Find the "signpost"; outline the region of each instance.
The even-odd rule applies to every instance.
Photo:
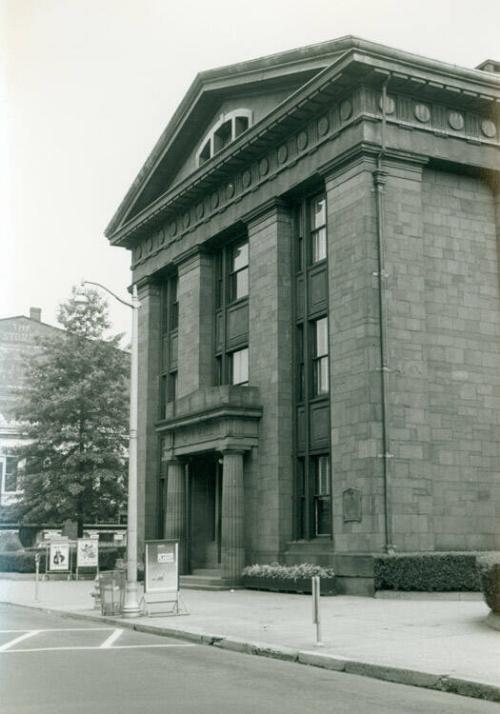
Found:
[[[70,553],[70,545],[68,541],[57,540],[59,541],[51,541],[49,545],[48,570],[51,573],[56,572],[69,574],[71,572]]]
[[[97,576],[99,573],[99,560],[98,556],[99,552],[98,547],[98,540],[94,538],[81,538],[77,540],[76,559],[76,579],[78,580],[80,568],[95,568]]]
[[[320,602],[320,580],[319,576],[313,576],[312,579],[313,622],[316,626],[316,646],[319,647],[323,646],[321,634],[321,625]]]
[[[173,603],[171,612],[179,615],[179,593],[178,540],[155,540],[145,542],[145,590],[144,597],[147,605],[158,605],[166,603]],[[147,614],[151,614],[149,607]]]

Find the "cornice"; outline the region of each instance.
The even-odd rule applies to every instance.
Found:
[[[161,421],[156,424],[156,431],[160,433],[188,427],[202,423],[202,422],[226,419],[232,419],[257,420],[262,417],[262,407],[252,406],[243,407],[243,406],[222,405],[214,408],[203,410]]]
[[[240,175],[246,174],[247,189],[260,172],[265,174],[267,155],[270,147],[282,142],[300,126],[304,127],[314,114],[321,114],[336,96],[340,102],[343,124],[347,123],[349,108],[341,99],[361,85],[378,87],[390,73],[387,122],[455,136],[465,135],[465,114],[478,116],[471,140],[497,144],[498,120],[496,113],[491,117],[496,98],[471,91],[460,78],[454,78],[461,86],[442,83],[415,74],[411,77],[395,70],[387,60],[374,66],[373,59],[353,51],[345,55],[296,92],[260,122],[186,179],[170,189],[115,233],[111,239],[112,243],[130,247],[133,240],[146,226],[170,216],[169,232],[172,238],[180,231],[187,232],[193,224],[203,221],[206,215],[217,211],[221,204],[241,196],[237,186],[238,167],[249,164],[260,155],[262,163],[254,177],[243,171]],[[357,114],[380,122],[382,109],[373,102],[371,107],[355,108]],[[414,105],[413,112],[396,104],[404,88],[412,94],[406,94],[406,102]],[[483,112],[481,120],[477,111],[456,109],[461,101],[466,107],[482,102]],[[449,110],[442,104],[444,96],[448,101]],[[211,196],[208,205],[204,199],[208,192]],[[484,111],[485,106],[490,107],[489,112]]]
[[[500,87],[500,77],[479,68],[473,69],[464,68],[434,60],[352,36],[346,36],[329,41],[199,73],[196,77],[130,188],[111,221],[105,233],[111,239],[119,229],[119,224],[125,212],[148,180],[150,173],[169,149],[203,92],[218,86],[235,86],[235,79],[241,81],[253,74],[261,79],[272,73],[279,77],[297,69],[305,71],[329,64],[335,64],[335,56],[355,51],[370,55],[374,61],[389,61],[398,65],[393,72],[404,77],[401,70],[406,68],[410,77],[416,80],[417,84],[422,82],[432,84],[432,79],[414,77],[416,70],[431,73],[443,87],[450,86],[453,92],[457,88],[453,86],[458,81],[473,83],[476,87],[470,91],[476,95],[481,96],[483,92],[497,94]]]
[[[340,93],[337,101],[330,101],[328,108],[322,111],[316,104],[317,114],[290,132],[281,141],[274,134],[274,140],[265,153],[257,154],[245,164],[242,160],[233,173],[226,172],[219,183],[183,209],[181,213],[175,213],[173,206],[168,207],[169,212],[161,227],[152,230],[145,239],[136,241],[132,259],[133,269],[175,244],[183,241],[186,236],[245,199],[261,189],[265,183],[276,180],[282,172],[287,172],[298,163],[330,142],[332,147],[328,154],[333,158],[315,170],[324,176],[355,160],[362,153],[376,157],[381,151],[380,133],[382,122],[381,95],[380,87],[363,83],[348,92]],[[422,101],[418,95],[388,93],[386,103],[386,132],[414,132],[429,144],[428,139],[453,139],[500,152],[498,133],[499,124],[475,111],[456,110],[456,104],[445,105],[437,101]],[[366,128],[361,134],[367,138],[341,154],[336,154],[333,143],[348,129],[354,130],[363,123]],[[425,163],[429,158],[416,152],[393,150],[389,142],[384,152],[385,159],[409,163]],[[244,214],[247,221],[274,205],[275,199]],[[495,137],[485,137],[482,127],[485,121],[493,124]],[[424,143],[417,139],[409,143],[419,147]],[[377,132],[369,128],[377,126]],[[462,126],[456,122],[461,118]]]

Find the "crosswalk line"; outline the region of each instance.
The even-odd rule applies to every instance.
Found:
[[[40,630],[33,630],[26,632],[22,635],[7,642],[0,646],[0,652],[6,651],[12,647],[16,644],[27,639],[39,634]]]
[[[110,648],[118,638],[119,638],[123,631],[123,628],[116,628],[112,633],[100,646],[100,647],[104,649],[106,648]]]

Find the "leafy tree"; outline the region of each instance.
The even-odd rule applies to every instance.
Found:
[[[68,518],[76,520],[81,534],[84,522],[104,521],[115,517],[126,496],[126,456],[128,413],[128,356],[118,348],[120,335],[106,340],[104,334],[110,325],[107,314],[107,302],[94,290],[86,290],[87,303],[83,305],[76,299],[77,293],[74,287],[71,298],[60,306],[57,317],[64,330],[58,336],[40,339],[38,351],[27,364],[27,386],[18,417],[25,425],[25,436],[29,441],[17,451],[23,465],[21,475],[24,494],[19,512],[21,523],[62,522]]]

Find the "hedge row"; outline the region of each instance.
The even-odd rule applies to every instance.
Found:
[[[0,572],[35,573],[35,555],[37,551],[34,549],[14,552],[8,552],[0,553]],[[125,558],[125,547],[121,546],[114,546],[108,547],[99,546],[99,566],[100,570],[109,570],[114,568],[117,558]],[[46,564],[45,549],[40,549],[40,573],[46,572]],[[72,571],[75,572],[76,568],[76,546],[70,546],[71,550],[71,555]]]
[[[478,569],[484,598],[488,606],[495,614],[500,615],[500,553],[496,552],[478,557]]]
[[[379,556],[375,559],[375,590],[425,591],[479,591],[481,587],[476,562],[478,553],[468,552],[466,553],[430,553],[383,555]]]

